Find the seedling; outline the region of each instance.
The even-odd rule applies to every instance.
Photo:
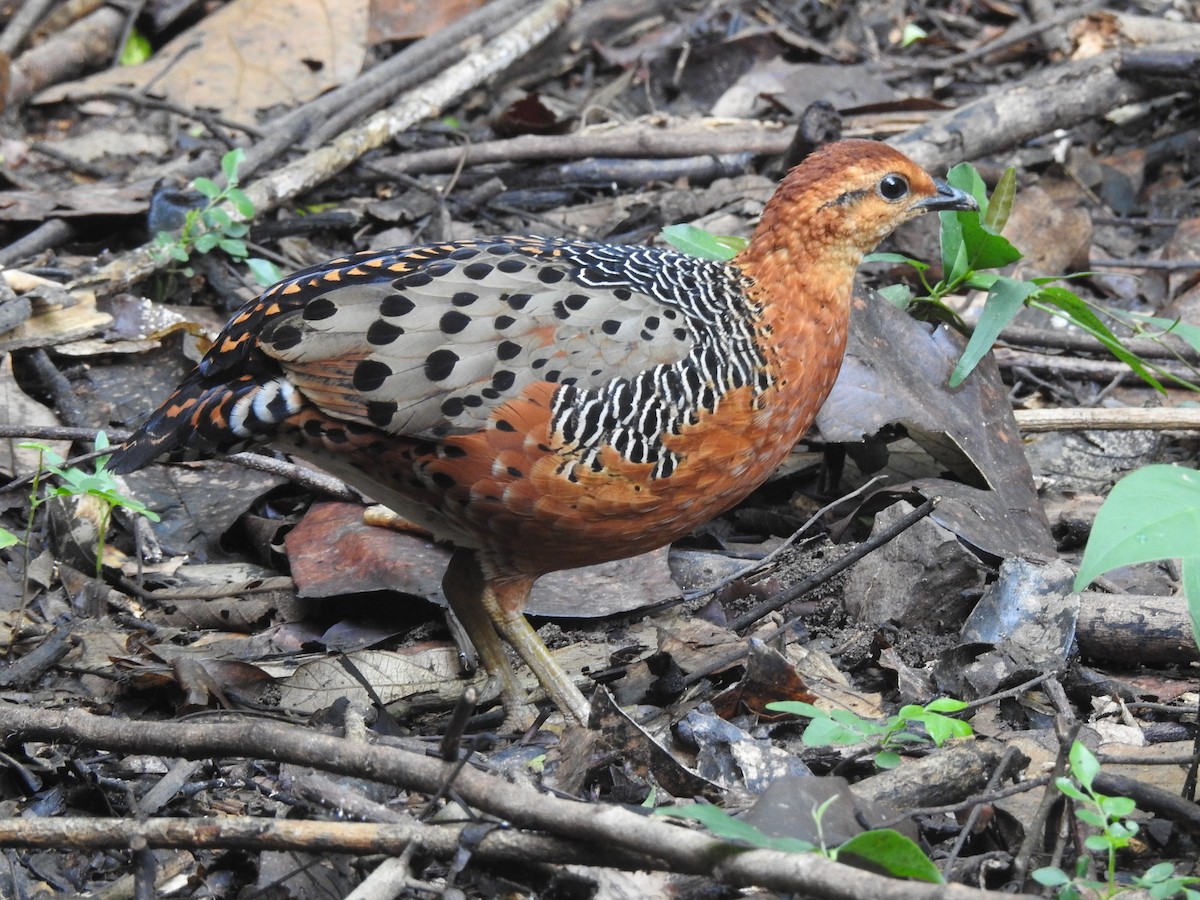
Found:
[[[73,497],[90,496],[99,502],[100,516],[97,526],[97,547],[95,570],[97,576],[101,575],[107,533],[113,509],[122,507],[155,521],[160,517],[138,501],[121,493],[115,478],[105,467],[110,457],[106,455],[97,456],[94,461],[94,471],[88,472],[76,467],[65,467],[65,459],[41,442],[27,442],[18,446],[39,452],[39,465],[31,487],[31,506],[29,530],[32,531],[32,519],[37,507],[51,497]],[[43,472],[56,476],[60,483],[42,495],[40,490],[44,477]],[[94,450],[102,451],[110,446],[106,434],[99,430],[94,443]]]
[[[1080,858],[1074,877],[1058,867],[1046,867],[1033,871],[1032,878],[1042,885],[1058,888],[1058,900],[1079,900],[1087,890],[1103,900],[1107,900],[1134,887],[1145,888],[1154,900],[1161,900],[1181,893],[1189,900],[1200,900],[1200,893],[1191,887],[1200,883],[1200,877],[1176,876],[1171,863],[1161,863],[1123,885],[1117,881],[1117,852],[1129,846],[1139,829],[1138,824],[1128,818],[1136,811],[1135,801],[1125,797],[1109,797],[1097,791],[1092,784],[1101,767],[1098,760],[1082,743],[1075,741],[1069,753],[1070,777],[1063,776],[1056,779],[1056,788],[1075,802],[1075,818],[1096,830],[1083,841],[1086,849],[1105,855],[1105,881],[1086,878],[1089,861],[1086,857]]]
[[[169,258],[181,266],[180,271],[189,277],[194,274],[191,264],[193,254],[206,254],[216,250],[224,252],[235,262],[245,262],[257,282],[265,286],[277,282],[283,275],[275,264],[260,258],[251,258],[244,239],[250,228],[244,221],[235,221],[226,206],[230,206],[244,219],[251,219],[255,213],[254,203],[238,186],[238,170],[244,158],[244,151],[238,147],[222,156],[221,166],[226,182],[223,188],[209,178],[196,178],[192,186],[205,199],[203,205],[187,210],[183,224],[178,232],[160,231],[154,237],[155,252],[160,259]]]
[[[908,745],[932,743],[940,747],[948,738],[970,736],[974,729],[966,722],[944,714],[962,711],[968,704],[952,698],[939,698],[924,706],[908,704],[882,722],[861,717],[846,709],[822,710],[808,703],[797,701],[781,701],[768,704],[767,709],[811,718],[800,739],[807,746],[845,746],[869,742],[878,747],[874,760],[878,768],[893,768],[901,762],[899,750]],[[923,731],[913,730],[916,725],[923,726]]]

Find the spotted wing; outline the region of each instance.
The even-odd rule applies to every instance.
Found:
[[[267,317],[257,338],[261,350],[281,365],[289,382],[327,414],[401,434],[432,438],[479,429],[494,408],[516,397],[533,382],[547,382],[591,388],[684,358],[696,344],[694,312],[688,308],[686,277],[734,277],[727,267],[654,249],[523,238],[499,238],[486,241],[431,246],[404,253],[355,258],[353,267],[328,267],[303,282],[304,304]]]

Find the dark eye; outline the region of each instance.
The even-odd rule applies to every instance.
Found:
[[[885,176],[879,183],[878,190],[881,197],[888,201],[896,201],[907,195],[909,191],[909,184],[903,176],[893,173]]]

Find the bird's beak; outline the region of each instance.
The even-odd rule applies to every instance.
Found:
[[[964,191],[951,186],[941,180],[933,179],[936,190],[935,194],[918,202],[914,205],[923,212],[936,211],[978,211],[979,207],[975,199]]]

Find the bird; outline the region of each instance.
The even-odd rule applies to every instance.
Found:
[[[548,572],[635,556],[674,541],[738,503],[766,480],[804,434],[833,385],[844,355],[855,275],[862,258],[901,223],[927,212],[978,210],[971,195],[934,177],[883,142],[847,139],[817,149],[783,176],[743,249],[727,261],[708,260],[665,248],[512,234],[359,252],[299,271],[269,288],[233,315],[199,364],[112,456],[106,467],[119,475],[160,459],[195,460],[267,444],[331,473],[453,547],[443,590],[497,688],[509,725],[528,725],[537,711],[509,661],[504,642],[514,649],[567,720],[587,724],[590,701],[556,661],[522,613],[534,581]]]

